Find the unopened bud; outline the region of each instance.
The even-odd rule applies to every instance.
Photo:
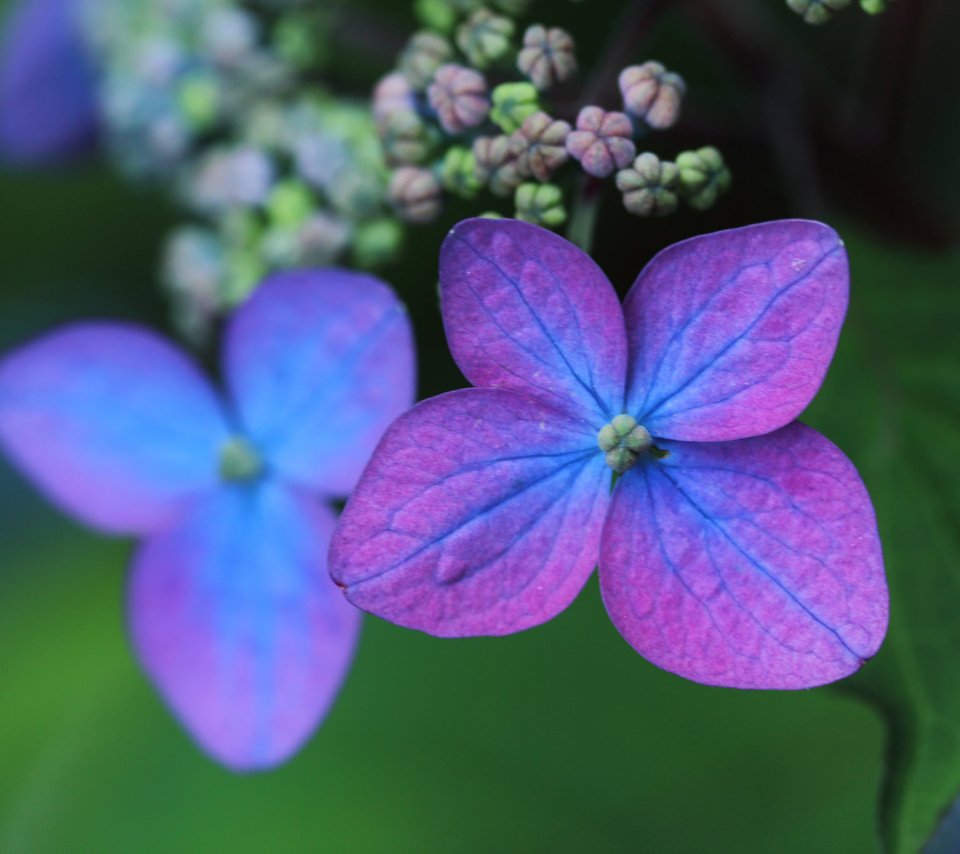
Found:
[[[552,228],[562,225],[566,220],[567,216],[563,201],[562,191],[556,185],[550,184],[526,183],[518,187],[515,196],[516,218],[527,222]]]
[[[678,200],[676,192],[679,180],[679,169],[674,163],[660,161],[657,156],[648,151],[639,155],[630,167],[617,173],[616,183],[623,196],[624,205],[628,212],[641,216],[663,216],[671,213],[677,208]]]
[[[518,82],[501,84],[495,87],[492,93],[493,106],[490,113],[491,120],[507,134],[512,133],[518,129],[526,118],[539,110],[538,93],[535,87],[529,83]]]
[[[720,195],[727,191],[731,183],[731,176],[719,151],[713,147],[707,147],[694,151],[683,152],[675,159],[679,172],[679,193],[691,206],[699,210],[705,210],[712,206]]]
[[[421,31],[413,35],[399,57],[399,68],[414,90],[420,91],[426,88],[434,76],[438,68],[452,56],[453,48],[444,37],[429,31]]]
[[[482,185],[476,174],[476,159],[474,153],[469,149],[459,146],[452,146],[445,154],[441,168],[441,179],[444,187],[449,191],[462,198],[469,199],[474,197]]]
[[[418,165],[427,160],[438,142],[439,131],[433,126],[428,126],[417,113],[411,111],[395,112],[379,125],[378,129],[387,163],[392,166],[409,165]]]
[[[541,25],[537,24],[528,28],[524,35],[524,45],[519,53],[517,64],[520,71],[528,77],[539,90],[546,90],[557,82],[561,82],[571,77],[577,70],[574,41],[571,35],[563,29],[557,28],[548,29]]]
[[[619,76],[619,85],[625,108],[628,113],[644,120],[652,129],[664,129],[673,125],[679,116],[682,99],[685,91],[685,83],[679,75],[668,71],[660,62],[650,61],[639,65],[631,66],[624,69]]]
[[[580,161],[585,172],[596,177],[605,177],[617,169],[625,168],[634,158],[636,151],[632,136],[633,129],[629,117],[621,112],[608,112],[597,106],[583,107],[578,116],[576,129],[567,136],[566,147],[570,155]]]
[[[566,139],[571,130],[569,123],[554,119],[544,112],[540,111],[527,117],[511,138],[519,161],[518,166],[522,172],[533,175],[538,181],[547,182],[555,170],[567,160],[568,153],[565,147]]]
[[[399,217],[408,222],[421,224],[433,221],[440,212],[442,188],[433,171],[423,168],[406,166],[396,170],[391,177],[388,189],[388,196],[392,206]]]
[[[496,196],[510,196],[527,176],[522,171],[513,141],[504,134],[492,137],[479,137],[474,141],[472,149],[474,156],[476,178],[482,184],[486,184]]]
[[[444,64],[438,69],[433,81],[428,88],[428,99],[437,116],[442,127],[449,133],[456,134],[482,123],[490,111],[490,103],[486,84],[482,75],[478,71],[454,64]]]
[[[515,25],[511,19],[494,14],[484,7],[473,12],[470,16],[457,30],[457,45],[473,66],[479,69],[484,69],[504,58],[511,51]]]

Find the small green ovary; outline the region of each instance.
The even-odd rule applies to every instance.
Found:
[[[219,470],[222,479],[229,482],[243,482],[258,479],[263,473],[264,468],[263,462],[258,452],[248,440],[241,436],[233,436],[220,447]]]
[[[614,471],[621,474],[634,466],[642,454],[653,449],[651,434],[631,416],[623,413],[614,418],[598,432],[597,440],[599,448],[604,451],[607,465]]]

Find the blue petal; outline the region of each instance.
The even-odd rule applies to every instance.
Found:
[[[328,495],[345,495],[351,490],[386,425],[413,403],[415,375],[411,329],[403,307],[387,284],[370,276],[339,270],[309,270],[283,273],[271,277],[235,315],[227,334],[224,369],[241,421],[274,470],[285,479]]]
[[[0,158],[21,164],[47,164],[76,156],[91,148],[96,136],[97,110],[94,72],[81,29],[79,0],[23,0],[12,11],[7,21],[0,46]]]
[[[134,560],[129,591],[129,617],[134,645],[143,666],[182,723],[208,754],[235,770],[265,769],[280,763],[296,751],[322,719],[336,695],[351,660],[359,626],[359,612],[347,603],[326,572],[326,552],[335,520],[330,510],[301,494],[267,482],[257,486],[226,488],[198,503],[178,527],[150,539]]]
[[[0,362],[0,441],[18,466],[52,502],[89,525],[114,533],[149,533],[171,522],[196,495],[214,487],[218,480],[218,449],[229,433],[216,396],[192,363],[163,339],[145,329],[117,324],[91,323],[63,328],[19,349]]]

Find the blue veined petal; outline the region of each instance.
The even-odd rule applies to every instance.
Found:
[[[325,562],[334,520],[333,512],[309,497],[267,480],[254,485],[227,487],[198,503],[177,527],[151,538],[136,556],[131,574],[128,603],[132,638],[141,663],[178,718],[206,752],[235,771],[265,769],[284,761],[302,745],[325,715],[338,690],[352,658],[359,627],[359,614],[330,580]]]
[[[113,323],[85,323],[62,328],[16,350],[0,362],[0,441],[18,466],[49,499],[83,522],[108,532],[127,534],[148,533],[170,523],[194,497],[218,485],[218,451],[230,433],[215,392],[187,357],[155,333],[135,326]]]
[[[440,279],[443,316],[450,349],[461,370],[474,386],[510,389],[590,418],[597,429],[622,411],[627,345],[622,308],[611,284],[593,260],[572,243],[541,227],[508,219],[472,219],[458,224],[445,239],[440,256]]]
[[[351,490],[386,425],[412,404],[415,390],[414,354],[410,326],[404,308],[387,284],[368,275],[338,270],[301,270],[277,274],[266,281],[236,313],[228,330],[225,351],[225,373],[240,419],[254,442],[281,477],[328,495],[345,495]]]

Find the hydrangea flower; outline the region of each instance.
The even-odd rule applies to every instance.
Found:
[[[473,387],[424,400],[388,428],[345,509],[331,544],[330,571],[352,603],[398,624],[441,636],[504,635],[545,622],[570,605],[597,565],[604,603],[617,629],[641,655],[663,668],[702,683],[747,688],[797,689],[830,682],[853,672],[878,649],[886,630],[888,597],[873,508],[853,464],[826,438],[795,420],[817,391],[834,351],[848,299],[848,268],[844,248],[834,230],[813,221],[780,221],[697,237],[665,249],[642,271],[622,307],[611,284],[587,254],[550,232],[516,221],[477,219],[459,224],[446,239],[440,257],[442,308],[451,353]]]
[[[0,159],[21,165],[45,165],[70,159],[92,149],[98,125],[94,68],[84,40],[80,18],[81,6],[79,0],[21,0],[10,12],[0,36]]]
[[[358,613],[337,591],[326,572],[326,555],[336,516],[327,501],[348,494],[385,425],[412,403],[414,375],[411,336],[406,314],[389,288],[373,277],[341,271],[294,271],[274,275],[234,314],[226,333],[222,362],[227,394],[221,399],[185,355],[148,329],[120,323],[94,322],[67,326],[13,352],[0,363],[0,440],[17,466],[53,503],[81,522],[104,532],[143,538],[132,562],[127,601],[130,635],[139,661],[175,714],[205,751],[234,770],[264,769],[283,761],[301,745],[326,713],[350,664],[359,626]]]

